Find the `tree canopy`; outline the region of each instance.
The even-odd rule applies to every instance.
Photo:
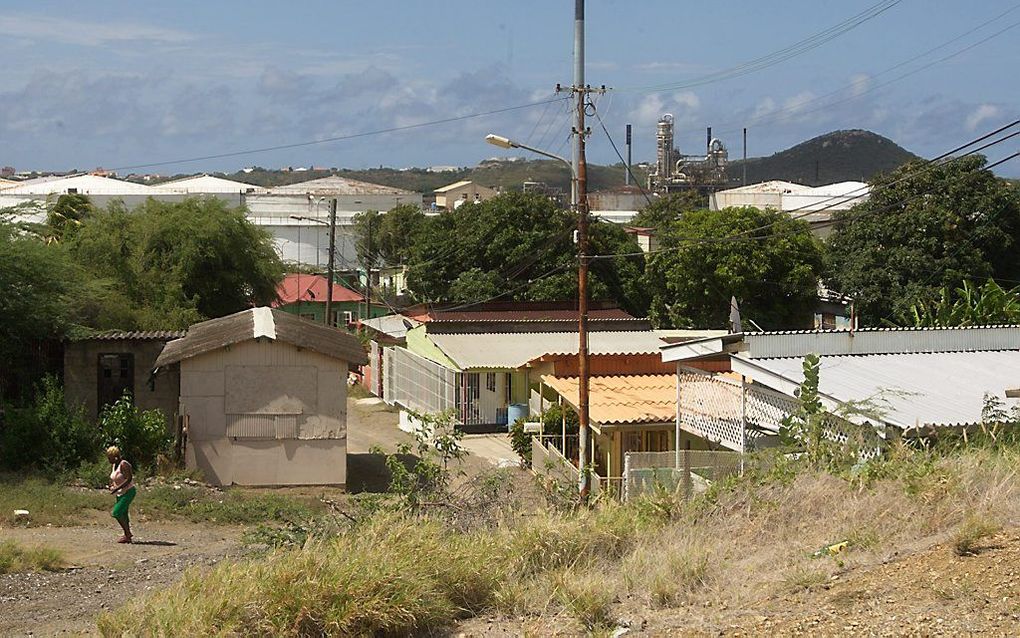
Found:
[[[747,207],[716,211],[704,210],[690,211],[660,230],[660,251],[649,258],[645,279],[652,297],[650,317],[658,327],[697,328],[722,328],[727,325],[731,297],[737,298],[743,318],[752,320],[766,330],[803,328],[810,327],[817,298],[817,283],[824,267],[822,245],[811,235],[807,224],[778,212]]]
[[[689,190],[655,198],[635,216],[631,222],[631,226],[656,228],[657,229],[664,228],[679,219],[684,212],[708,208],[708,200],[706,196],[694,190]]]
[[[480,203],[472,203],[417,221],[414,239],[408,250],[408,285],[414,296],[423,301],[475,302],[497,297],[501,300],[554,300],[573,299],[577,297],[576,248],[572,238],[577,219],[570,212],[560,209],[547,198],[532,194],[508,193]],[[596,221],[591,224],[591,247],[594,255],[629,255],[597,260],[592,263],[589,288],[591,299],[614,299],[633,314],[644,315],[647,309],[647,298],[641,283],[643,260],[636,241],[619,226]]]
[[[268,304],[275,299],[277,285],[283,275],[283,266],[268,234],[251,223],[240,208],[232,208],[220,200],[212,198],[190,198],[180,202],[162,202],[150,199],[130,212],[117,202],[96,213],[82,223],[66,245],[72,257],[96,280],[107,282],[115,304],[102,304],[94,309],[93,322],[100,327],[111,324],[124,328],[182,328],[198,320],[226,315],[251,306]]]
[[[828,243],[831,262],[829,286],[854,298],[856,311],[866,324],[877,325],[884,320],[911,324],[911,307],[916,300],[937,298],[942,288],[956,288],[964,281],[991,277],[1014,280],[1020,278],[1020,261],[1015,257],[1020,237],[1020,192],[984,169],[987,160],[980,156],[969,156],[941,164],[910,163],[873,181],[869,200],[835,216],[835,225]]]
[[[400,205],[385,213],[370,211],[357,214],[354,219],[354,233],[356,237],[356,249],[360,263],[382,264],[388,266],[396,266],[406,264],[411,259],[412,248],[426,220],[426,216],[417,206],[407,205]]]

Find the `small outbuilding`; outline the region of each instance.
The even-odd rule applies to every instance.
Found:
[[[196,324],[180,339],[167,343],[156,362],[156,369],[180,363],[180,412],[188,434],[185,455],[187,468],[200,470],[209,482],[222,485],[346,485],[346,383],[350,366],[368,363],[361,341],[347,332],[303,319],[281,310],[261,307]]]
[[[93,420],[97,419],[103,408],[121,398],[124,393],[130,394],[135,405],[142,410],[160,409],[170,429],[177,412],[180,383],[177,366],[166,366],[158,378],[150,373],[166,342],[184,337],[185,331],[108,331],[72,339],[64,346],[64,374],[65,400],[71,409],[83,409],[87,417]]]

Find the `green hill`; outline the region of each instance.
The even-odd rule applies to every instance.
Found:
[[[876,174],[890,171],[908,161],[918,157],[887,138],[869,131],[857,129],[836,131],[819,136],[768,157],[751,158],[747,160],[747,184],[771,180],[784,180],[810,185],[815,185],[854,180],[867,181]],[[738,160],[730,163],[728,172],[731,182],[741,183],[744,162]]]

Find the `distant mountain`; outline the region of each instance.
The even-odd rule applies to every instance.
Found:
[[[857,129],[836,131],[819,136],[768,157],[748,158],[747,163],[747,184],[771,180],[783,180],[809,185],[818,185],[844,181],[857,180],[867,181],[876,174],[888,172],[917,157],[887,138],[869,131]],[[729,164],[728,174],[732,183],[740,184],[743,174],[743,162],[739,159]]]

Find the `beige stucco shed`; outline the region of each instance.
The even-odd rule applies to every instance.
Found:
[[[359,340],[351,334],[276,309],[256,308],[191,326],[185,337],[167,343],[156,362],[156,369],[180,362],[180,412],[187,426],[186,466],[201,471],[209,482],[222,485],[346,485],[346,383],[349,365],[368,362]]]

